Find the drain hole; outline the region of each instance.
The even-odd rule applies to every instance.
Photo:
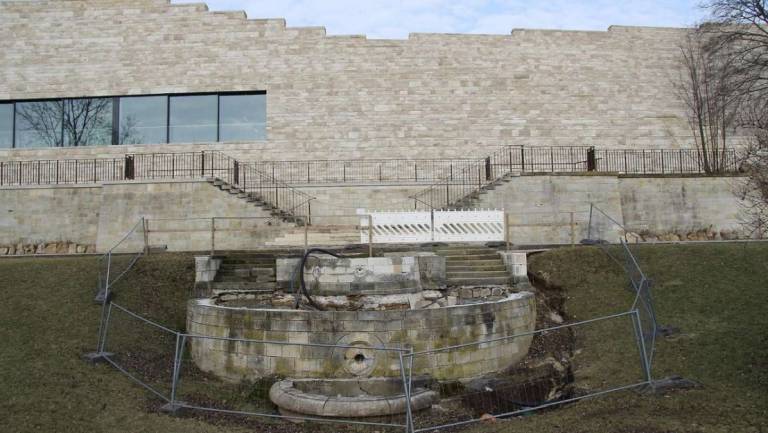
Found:
[[[360,363],[364,362],[366,358],[365,357],[362,353],[359,353],[354,356],[354,361]]]

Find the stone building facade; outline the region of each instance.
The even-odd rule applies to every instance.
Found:
[[[266,140],[160,146],[165,150],[219,149],[241,158],[265,160],[314,159],[482,157],[498,145],[592,145],[605,147],[670,148],[690,146],[690,133],[685,121],[683,108],[670,87],[676,75],[677,44],[684,29],[611,27],[606,31],[513,30],[509,35],[412,34],[406,40],[372,40],[362,36],[327,36],[324,28],[287,27],[283,19],[248,19],[243,12],[210,12],[204,4],[170,4],[168,0],[120,0],[4,1],[0,1],[0,38],[5,42],[0,52],[0,102],[15,100],[245,91],[266,91]],[[59,149],[0,149],[0,158],[53,158],[149,150],[135,145]]]

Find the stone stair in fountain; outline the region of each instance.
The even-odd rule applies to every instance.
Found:
[[[454,246],[438,247],[434,252],[446,258],[446,281],[449,286],[506,285],[510,283],[510,276],[501,257],[495,249],[480,245],[467,244]]]
[[[276,256],[274,252],[264,251],[262,252],[236,252],[220,254],[222,261],[212,285],[213,292],[229,290],[243,290],[252,291],[256,290],[273,291],[276,287]]]
[[[265,201],[256,194],[248,192],[219,178],[213,177],[206,177],[206,181],[215,187],[236,197],[264,210],[268,212],[274,217],[284,222],[294,223],[300,226],[304,224],[303,218],[294,216],[290,213],[273,206]]]

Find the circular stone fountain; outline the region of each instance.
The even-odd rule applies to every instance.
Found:
[[[275,384],[270,393],[272,400],[285,411],[331,417],[319,407],[340,408],[333,416],[375,416],[396,413],[405,407],[405,398],[400,387],[401,367],[398,348],[410,348],[418,354],[413,357],[412,375],[439,381],[462,381],[505,370],[525,358],[532,340],[532,335],[503,338],[534,331],[536,312],[535,296],[528,291],[516,292],[507,287],[456,288],[436,287],[423,279],[425,273],[418,268],[422,258],[399,257],[395,258],[352,259],[337,260],[324,269],[322,261],[305,269],[305,275],[316,276],[311,286],[313,302],[323,311],[295,307],[295,294],[278,291],[271,293],[225,293],[209,298],[191,300],[188,305],[187,330],[194,337],[189,338],[192,358],[200,369],[232,382],[253,381],[270,377],[291,378]],[[413,389],[412,407],[427,407],[437,396],[430,391]],[[323,278],[330,279],[329,274],[336,276],[324,287]],[[383,266],[378,259],[388,259],[390,266]]]

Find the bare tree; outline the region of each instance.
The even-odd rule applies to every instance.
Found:
[[[748,139],[741,150],[741,166],[747,175],[746,180],[737,190],[744,203],[742,215],[745,225],[753,236],[764,237],[768,232],[768,10],[765,0],[708,0],[702,4],[710,13],[711,22],[701,28],[706,35],[706,50],[728,66],[730,90],[738,102],[735,124]]]
[[[32,142],[38,141],[45,146],[59,147],[64,146],[83,146],[97,144],[111,144],[112,112],[112,101],[108,98],[84,98],[82,99],[70,99],[55,101],[38,101],[21,103],[17,104],[16,114],[22,122],[21,130],[26,134],[26,140]]]
[[[680,46],[680,77],[674,84],[676,92],[687,108],[688,120],[698,150],[702,168],[708,173],[716,173],[724,170],[728,162],[727,158],[728,136],[735,126],[739,101],[732,84],[733,75],[731,67],[726,58],[709,49],[708,35],[699,29],[695,29],[687,33]]]

